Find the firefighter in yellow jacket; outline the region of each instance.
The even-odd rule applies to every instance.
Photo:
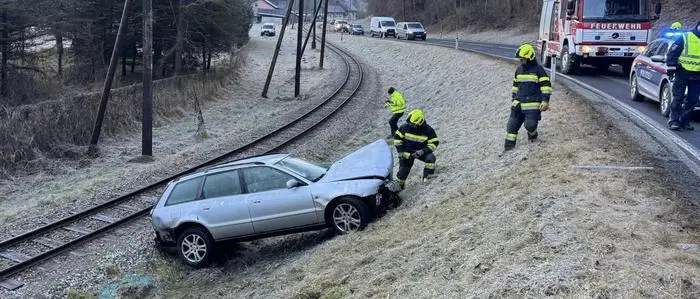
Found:
[[[391,139],[394,133],[398,128],[398,123],[399,119],[403,116],[406,110],[405,101],[402,95],[391,86],[388,90],[390,97],[386,102],[385,106],[391,109],[392,116],[389,121],[391,131],[387,139]]]
[[[516,51],[516,57],[520,58],[521,64],[515,72],[512,89],[512,101],[510,117],[507,125],[504,151],[508,151],[515,148],[517,138],[520,127],[524,124],[525,128],[527,132],[529,141],[535,141],[538,137],[537,127],[543,111],[547,111],[549,107],[549,101],[552,90],[550,79],[542,66],[538,64],[535,58],[536,54],[533,46],[529,44],[524,44]]]
[[[434,174],[436,159],[434,152],[439,144],[439,140],[433,128],[426,123],[425,117],[423,111],[416,109],[409,113],[406,123],[397,130],[394,135],[394,141],[399,157],[399,170],[397,174],[397,182],[402,189],[413,165],[416,159],[425,162],[422,181],[427,182],[430,175]]]

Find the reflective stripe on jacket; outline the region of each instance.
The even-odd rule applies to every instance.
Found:
[[[523,103],[534,102],[549,101],[552,90],[550,79],[543,67],[539,65],[535,60],[530,63],[521,65],[517,69],[513,80],[512,93],[512,98]]]
[[[404,155],[413,153],[419,150],[423,150],[424,153],[430,153],[436,150],[440,142],[433,128],[426,123],[420,126],[416,126],[411,124],[406,123],[397,130],[394,135],[394,144],[400,154]]]

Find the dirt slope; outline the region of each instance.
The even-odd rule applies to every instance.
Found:
[[[678,193],[662,162],[652,156],[672,160],[662,152],[646,152],[593,111],[584,100],[557,87],[552,102],[552,111],[544,114],[538,143],[527,144],[522,133],[516,151],[499,158],[509,106],[510,83],[514,66],[457,51],[365,38],[345,36],[342,44],[381,72],[384,86],[393,85],[405,94],[410,108],[423,108],[442,141],[437,153],[439,177],[425,186],[418,181],[420,165],[414,169],[403,195],[407,203],[360,234],[333,238],[322,232],[297,235],[242,244],[228,252],[232,258],[226,265],[194,271],[169,258],[159,264],[157,272],[162,279],[161,297],[298,298],[388,298],[541,297],[552,295],[563,297],[697,297],[700,293],[700,259],[697,214]],[[371,141],[386,134],[385,118],[377,118],[373,125],[348,139]],[[644,166],[652,170],[585,170],[578,166]],[[351,150],[346,147],[332,157],[339,157]]]

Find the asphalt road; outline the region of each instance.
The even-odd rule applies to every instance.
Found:
[[[658,102],[647,100],[644,102],[634,102],[630,99],[629,92],[628,77],[624,76],[620,67],[618,66],[611,67],[608,71],[601,73],[591,67],[587,67],[583,66],[579,74],[569,76],[575,79],[594,87],[607,94],[623,102],[662,125],[670,132],[690,143],[696,150],[700,152],[700,118],[697,110],[693,123],[696,131],[682,131],[678,132],[672,131],[667,128],[667,118],[662,116],[659,111],[659,106]],[[459,41],[459,49],[476,51],[491,55],[509,58],[514,58],[514,54],[517,46],[477,42],[469,42]],[[449,40],[427,39],[427,43],[449,46],[454,48],[455,44],[454,40]],[[424,41],[414,41],[421,44]]]

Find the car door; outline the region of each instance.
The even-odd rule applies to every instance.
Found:
[[[640,63],[636,65],[637,70],[636,70],[638,86],[639,92],[644,95],[648,97],[653,98],[654,94],[652,91],[654,62],[652,62],[650,57],[654,55],[658,48],[661,43],[662,42],[658,40],[651,43],[649,47],[643,54],[638,57]]]
[[[242,169],[243,179],[246,189],[253,228],[256,234],[301,227],[308,226],[320,223],[311,194],[309,186],[294,176],[272,167],[266,166],[258,166]],[[286,188],[289,180],[296,180],[300,185],[293,188]]]
[[[667,67],[665,60],[662,62],[652,62],[652,72],[650,88],[649,92],[653,95],[656,100],[660,99],[659,95],[660,91],[661,84],[665,74]],[[665,58],[668,52],[670,44],[666,41],[665,41],[660,44],[658,48],[652,56],[661,56]]]
[[[238,170],[227,170],[207,175],[203,184],[201,194],[202,209],[201,218],[207,224],[211,234],[216,239],[226,239],[246,236],[254,233],[247,200],[243,190]]]

